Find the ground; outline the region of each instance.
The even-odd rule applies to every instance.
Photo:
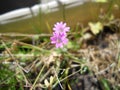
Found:
[[[120,20],[116,19],[115,20],[107,22],[107,24],[103,24],[103,30],[96,34],[93,34],[90,27],[87,27],[84,32],[80,33],[79,30],[75,32],[68,33],[69,42],[67,46],[65,48],[61,49],[56,49],[55,46],[50,43],[50,38],[51,34],[42,34],[36,35],[28,34],[30,35],[24,34],[1,34],[0,36],[1,40],[0,53],[1,54],[0,61],[0,69],[1,67],[0,74],[0,89],[2,90],[6,88],[6,90],[10,89],[11,90],[17,90],[15,89],[24,90],[33,90],[31,89],[40,90],[44,90],[46,88],[49,90],[61,90],[62,88],[65,90],[119,90],[120,88],[120,80],[119,76],[120,70],[119,71],[120,63],[120,36],[119,32],[120,28]],[[91,36],[87,38],[86,39],[87,35]],[[22,39],[19,37],[23,37]]]

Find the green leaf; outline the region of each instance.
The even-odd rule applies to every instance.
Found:
[[[112,16],[111,14],[109,18],[107,18],[111,21],[114,20],[114,15],[112,13]]]
[[[79,48],[79,44],[78,46],[77,42],[69,41],[67,45],[67,48],[70,49],[78,49]]]
[[[95,35],[99,33],[99,32],[103,30],[103,26],[102,23],[99,22],[95,23],[89,22],[88,24],[92,33]]]
[[[89,72],[89,68],[86,66],[82,67],[82,68],[80,72],[82,74],[86,73],[88,70]]]
[[[107,79],[103,78],[100,80],[101,85],[103,89],[104,90],[111,90],[110,87],[109,83],[108,83]]]
[[[35,40],[39,40],[39,35],[35,35],[31,37],[34,39]]]

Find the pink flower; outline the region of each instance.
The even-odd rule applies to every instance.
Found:
[[[50,37],[51,41],[51,43],[56,45],[56,48],[61,48],[68,43],[67,35],[66,31],[67,33],[70,29],[70,27],[66,27],[66,23],[61,22],[57,22],[54,26],[53,31],[54,29],[53,35],[54,36]]]
[[[51,39],[51,43],[56,45],[56,48],[61,48],[68,43],[68,39],[66,38],[66,34],[64,33],[57,33],[53,32],[53,36],[49,39]]]
[[[70,27],[67,27],[65,22],[64,24],[62,21],[61,21],[62,22],[57,22],[54,26],[53,30],[57,33],[65,33],[69,31],[70,29]]]

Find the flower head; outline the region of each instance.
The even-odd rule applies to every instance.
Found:
[[[56,45],[56,48],[61,48],[68,43],[67,35],[66,31],[67,33],[70,29],[70,27],[66,27],[66,23],[61,22],[57,22],[54,26],[53,31],[54,29],[53,35],[54,36],[50,37],[51,41],[51,43]]]
[[[70,27],[68,27],[67,28],[66,23],[61,22],[57,22],[54,26],[53,30],[57,33],[65,33],[69,31],[70,29]]]
[[[68,43],[68,39],[66,38],[66,34],[62,33],[57,33],[53,32],[53,36],[49,39],[51,39],[51,43],[56,45],[56,48],[61,48]]]

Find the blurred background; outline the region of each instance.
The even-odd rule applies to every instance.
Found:
[[[113,16],[115,18],[119,18],[120,16],[120,1],[118,0],[6,0],[1,0],[0,3],[0,33],[7,33],[11,32],[18,33],[29,33],[33,34],[40,33],[51,33],[52,31],[53,24],[60,21],[65,21],[73,29],[77,27],[75,26],[82,25],[83,27],[87,26],[89,21],[94,22],[95,22],[102,19],[102,18],[105,14],[108,15],[108,14]]]

